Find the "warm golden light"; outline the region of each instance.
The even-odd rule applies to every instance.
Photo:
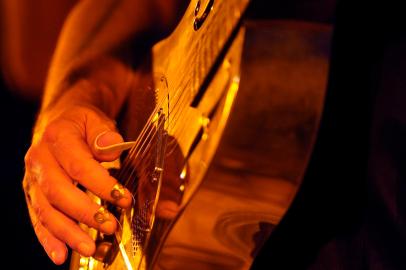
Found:
[[[180,175],[180,179],[184,180],[186,177],[187,171],[187,167],[185,166],[182,170],[182,171]]]

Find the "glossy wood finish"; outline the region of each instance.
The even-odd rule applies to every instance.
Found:
[[[130,150],[137,158],[126,159],[127,163],[133,164],[137,172],[129,178],[136,178],[130,186],[124,183],[126,179],[120,179],[135,196],[134,200],[140,207],[134,205],[133,210],[119,217],[123,230],[117,233],[123,251],[118,252],[118,247],[113,248],[115,256],[105,265],[93,259],[81,258],[74,256],[72,269],[76,269],[78,264],[85,269],[152,269],[161,247],[176,218],[163,215],[160,210],[165,198],[183,209],[198,188],[214,154],[223,129],[225,125],[234,96],[239,82],[233,82],[233,78],[237,78],[239,73],[239,60],[241,55],[242,35],[238,38],[239,42],[234,42],[234,48],[218,74],[217,78],[211,82],[201,101],[193,106],[193,102],[227,41],[240,19],[241,15],[249,0],[215,1],[209,15],[199,29],[195,31],[193,23],[196,18],[201,16],[200,11],[195,11],[198,2],[204,7],[208,1],[191,1],[182,20],[172,34],[153,48],[152,57],[143,68],[137,71],[133,82],[127,110],[124,115],[124,133],[127,138],[137,138],[140,133],[140,123],[146,123],[145,127],[146,133],[141,133],[140,141],[141,149]],[[155,118],[158,112],[165,117],[165,129],[168,134],[168,143],[165,155],[165,164],[163,180],[152,184],[149,176],[154,173],[154,159],[163,157],[156,153],[156,139]],[[150,228],[138,228],[138,217],[142,217],[142,224],[155,224]],[[188,174],[183,180],[180,176],[184,165]],[[144,141],[141,134],[153,134]],[[139,158],[137,153],[146,153],[146,157]],[[210,133],[209,138],[205,138],[205,129]],[[168,198],[167,194],[181,194]],[[142,239],[133,239],[142,234]],[[145,209],[143,205],[152,205]],[[150,148],[146,149],[142,145]]]
[[[288,22],[248,23],[243,54],[240,88],[225,131],[210,167],[199,189],[172,230],[161,252],[156,269],[248,269],[256,253],[286,212],[299,186],[315,140],[323,102],[327,76],[330,38],[330,28],[312,24]]]
[[[193,31],[193,12],[197,1],[192,1],[183,19],[173,34],[153,49],[151,73],[141,73],[133,92],[134,103],[130,102],[125,122],[138,124],[127,126],[125,134],[139,133],[140,122],[153,123],[152,119],[159,109],[167,116],[165,128],[169,135],[161,197],[168,200],[167,194],[177,194],[175,201],[180,210],[175,217],[162,216],[157,209],[154,226],[146,241],[137,246],[138,253],[134,252],[132,218],[124,217],[124,229],[121,238],[133,269],[248,269],[256,253],[286,212],[299,186],[314,143],[322,109],[328,66],[330,28],[312,24],[279,22],[265,23],[248,23],[244,29],[239,31],[198,104],[192,103],[222,47],[237,21],[240,12],[229,8],[245,5],[246,1],[233,0],[220,6],[214,5],[214,16],[208,18],[199,31]],[[104,265],[93,260],[83,269],[128,269],[122,256],[118,253],[111,265]],[[224,9],[233,15],[231,24],[222,25],[225,16]],[[142,121],[137,121],[139,108],[149,108],[141,115]],[[135,186],[136,200],[143,196],[141,191]],[[186,95],[182,102],[175,102],[180,93]],[[165,87],[159,87],[161,78],[165,78]],[[186,177],[181,177],[184,164]],[[151,115],[150,120],[145,120],[146,115]]]

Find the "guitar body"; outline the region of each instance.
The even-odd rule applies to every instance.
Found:
[[[248,4],[246,0],[210,1],[192,1],[179,25],[171,35],[153,48],[150,70],[139,78],[125,116],[123,132],[130,138],[137,138],[137,146],[129,152],[116,177],[134,193],[134,208],[118,213],[121,228],[111,244],[92,229],[86,228],[103,249],[92,258],[81,258],[76,252],[72,257],[71,269],[248,269],[257,252],[286,212],[298,189],[312,150],[322,110],[327,69],[329,31],[308,25],[303,26],[262,23],[248,23],[239,28],[240,16]],[[277,62],[289,58],[294,47],[282,48],[278,41],[282,37],[297,42],[295,46],[305,46],[309,52],[294,60],[300,74],[291,73],[289,67]],[[292,80],[304,80],[300,83],[286,84],[286,75]],[[319,39],[318,48],[312,47],[312,38]],[[325,50],[322,54],[311,54],[321,47]]]

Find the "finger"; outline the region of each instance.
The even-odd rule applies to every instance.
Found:
[[[32,204],[30,196],[27,191],[28,189],[26,184],[26,180],[22,183],[24,184],[24,188],[28,211],[35,233],[40,243],[49,257],[55,264],[60,265],[66,260],[67,256],[67,249],[65,244],[51,234],[39,221],[31,205]]]
[[[67,255],[67,249],[65,244],[51,234],[39,221],[34,214],[30,214],[34,230],[35,233],[40,243],[43,247],[48,256],[55,264],[59,265],[65,262]],[[28,211],[31,213],[33,212],[30,206]]]
[[[98,153],[102,155],[105,155],[117,152],[121,152],[125,150],[127,150],[134,146],[136,142],[135,141],[125,142],[118,142],[116,141],[118,140],[113,138],[118,134],[113,132],[107,131],[101,133],[96,137],[93,148],[94,148],[93,151]]]
[[[72,182],[68,176],[63,172],[58,164],[47,150],[42,150],[40,156],[37,155],[34,163],[31,161],[28,169],[29,179],[33,179],[38,184],[48,201],[52,205],[73,219],[104,232],[104,233],[111,234],[116,230],[117,225],[114,216],[106,211],[100,212],[100,206],[89,198],[89,196],[82,191],[76,186]]]
[[[87,113],[86,131],[85,135],[87,143],[90,147],[92,153],[95,158],[100,161],[113,161],[119,157],[123,149],[115,147],[111,148],[109,146],[122,144],[124,141],[122,137],[116,130],[115,126],[111,120],[101,117],[95,113]]]
[[[47,236],[53,241],[53,245],[57,243],[54,238],[66,244],[79,253],[84,256],[91,256],[95,250],[95,245],[92,239],[72,220],[51,206],[40,189],[39,186],[32,182],[29,192],[30,198],[30,204],[35,222],[35,226],[39,228],[41,234],[45,232],[41,228],[45,228],[48,232]],[[45,244],[44,248],[49,249],[52,258],[52,251],[58,252],[59,255],[60,249],[52,250],[52,247],[48,247],[49,241],[48,239]],[[38,236],[36,237],[43,239],[43,235]]]
[[[92,152],[96,159],[100,161],[111,161],[117,159],[122,152],[123,151],[131,148],[134,144],[134,142],[124,142],[120,134],[112,131],[103,131],[97,135],[95,139],[90,139],[88,140],[94,143],[90,143]]]
[[[159,200],[156,211],[158,217],[165,219],[172,219],[176,217],[180,210],[180,206],[175,202],[170,200]]]
[[[59,164],[66,172],[69,177],[75,180],[92,192],[103,199],[113,203],[121,207],[126,208],[131,205],[131,195],[129,191],[123,188],[122,196],[118,197],[112,196],[112,193],[117,182],[101,164],[94,159],[93,155],[88,146],[83,140],[82,135],[78,132],[71,131],[64,134],[64,136],[46,136],[47,143],[51,152]],[[64,124],[59,123],[51,128],[53,129],[59,129],[61,132],[66,127],[66,123]]]

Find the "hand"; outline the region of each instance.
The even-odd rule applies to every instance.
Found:
[[[25,160],[26,170],[23,183],[29,214],[37,237],[48,255],[55,264],[61,264],[67,259],[67,245],[84,256],[91,256],[95,250],[94,241],[78,226],[77,221],[108,234],[114,233],[117,226],[116,221],[110,213],[101,212],[99,205],[94,202],[75,184],[78,183],[99,197],[126,209],[131,205],[131,196],[128,190],[120,188],[121,196],[112,196],[112,192],[117,182],[98,161],[112,161],[119,157],[120,151],[116,150],[106,153],[99,149],[109,145],[123,142],[122,138],[115,130],[114,123],[95,107],[80,105],[71,105],[69,106],[59,106],[60,110],[55,110],[51,113],[44,114],[38,123],[36,132],[34,133],[33,142],[26,155]]]

